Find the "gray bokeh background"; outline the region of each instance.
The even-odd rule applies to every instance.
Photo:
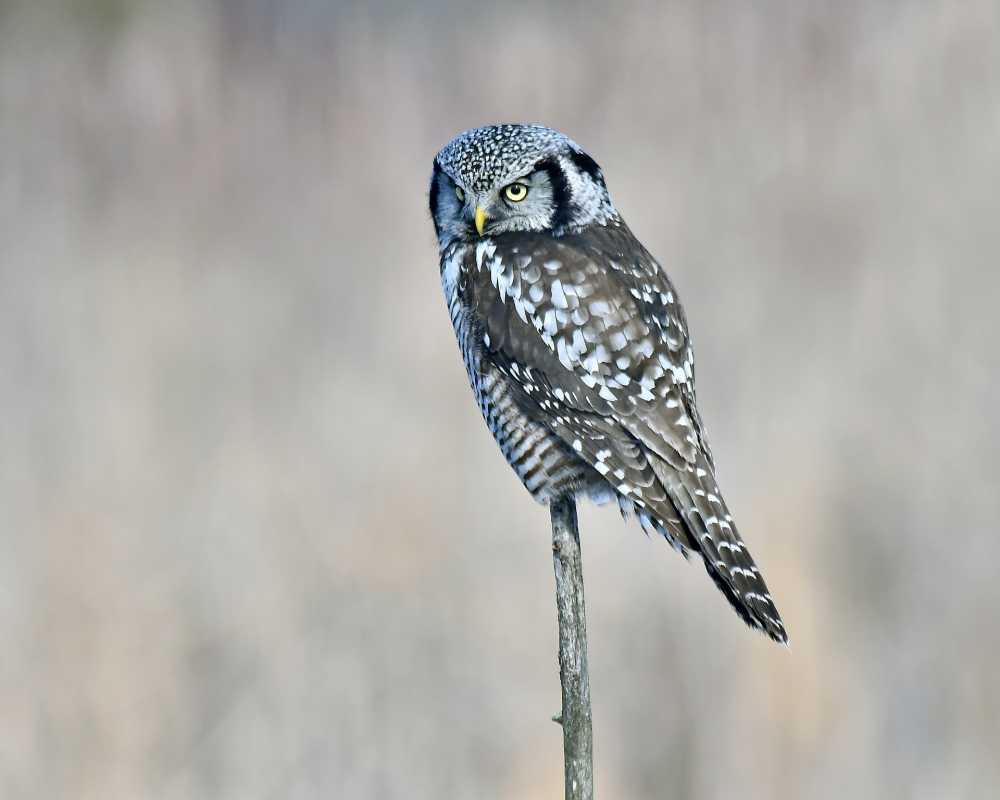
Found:
[[[620,210],[673,275],[686,305],[697,349],[700,400],[730,505],[766,574],[793,638],[787,651],[744,629],[703,573],[605,508],[583,507],[598,789],[603,798],[985,798],[1000,788],[1000,633],[997,301],[1000,297],[1000,12],[994,2],[688,2],[632,4],[375,4],[6,0],[0,6],[0,789],[2,798],[559,798],[562,788],[553,586],[547,522],[502,461],[472,402],[441,294],[425,189],[434,152],[458,130],[492,121],[541,121],[568,132],[602,163]]]

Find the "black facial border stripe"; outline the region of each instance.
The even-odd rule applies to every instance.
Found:
[[[430,212],[435,229],[436,236],[440,236],[440,230],[438,222],[438,204],[440,188],[440,178],[443,171],[435,160],[433,174],[431,180],[429,194],[429,206]]]
[[[563,167],[555,157],[549,157],[538,162],[536,166],[537,170],[545,171],[549,178],[553,190],[554,212],[550,227],[557,230],[568,226],[572,221],[575,209],[572,199],[572,193]]]

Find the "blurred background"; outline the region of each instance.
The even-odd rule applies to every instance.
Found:
[[[0,15],[0,793],[2,798],[558,798],[563,792],[555,611],[547,511],[533,504],[501,458],[472,401],[442,296],[425,190],[434,153],[459,130],[494,121],[541,121],[570,134],[596,157],[630,226],[669,269],[685,302],[697,349],[700,399],[729,503],[764,570],[792,636],[788,651],[744,629],[704,574],[607,508],[582,507],[599,796],[607,798],[985,798],[1000,792],[1000,535],[998,300],[1000,296],[1000,11],[994,2],[738,2],[494,4],[83,0],[2,0]]]

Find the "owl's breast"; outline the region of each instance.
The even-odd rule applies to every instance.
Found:
[[[568,492],[572,492],[596,482],[603,482],[600,476],[545,424],[546,413],[532,404],[521,389],[501,368],[488,346],[486,326],[470,290],[470,275],[467,269],[471,255],[464,246],[447,250],[442,254],[441,271],[442,286],[471,387],[483,417],[505,458],[529,492],[541,503]]]

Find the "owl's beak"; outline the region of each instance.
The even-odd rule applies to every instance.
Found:
[[[477,206],[475,212],[475,226],[478,233],[481,237],[483,234],[487,218],[485,212],[481,206]]]

